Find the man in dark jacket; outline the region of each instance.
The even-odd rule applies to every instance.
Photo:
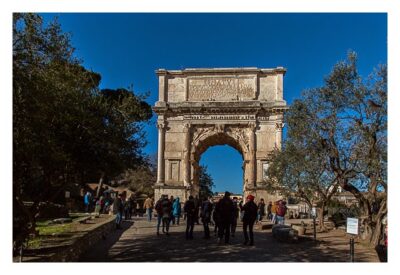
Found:
[[[212,204],[207,197],[205,197],[202,203],[201,208],[201,217],[204,229],[204,234],[205,234],[204,238],[209,239],[210,237],[209,222],[210,224],[211,219],[211,215],[213,206]]]
[[[155,206],[155,209],[157,213],[157,235],[159,235],[159,232],[160,226],[162,222],[162,213],[163,215],[162,206],[162,202],[164,198],[164,195],[162,195],[157,202]]]
[[[189,200],[186,201],[184,205],[184,211],[186,214],[186,225],[187,223],[186,230],[186,239],[193,239],[193,233],[195,218],[195,205],[193,196],[189,196]]]
[[[230,226],[232,221],[232,217],[234,212],[234,206],[232,201],[230,198],[230,194],[229,192],[225,192],[225,194],[223,198],[217,203],[216,208],[219,218],[219,229],[218,231],[219,243],[222,243],[222,239],[225,234],[225,243],[229,245],[230,230]]]
[[[162,229],[164,234],[165,232],[167,236],[169,235],[169,231],[170,217],[172,209],[172,204],[168,198],[168,197],[166,194],[163,199],[161,204],[162,208]]]
[[[231,236],[234,237],[235,237],[235,234],[237,225],[237,221],[239,214],[238,198],[237,197],[233,197],[233,205],[234,209],[232,217],[231,226]]]
[[[243,231],[245,240],[244,243],[246,245],[248,244],[249,238],[247,231],[247,227],[249,230],[250,237],[250,241],[249,245],[254,245],[253,228],[255,222],[257,217],[257,212],[258,208],[256,204],[254,202],[254,196],[250,195],[247,196],[247,201],[242,208],[244,212],[243,221]]]
[[[258,205],[258,217],[257,222],[261,222],[265,213],[265,203],[263,198],[262,197]]]

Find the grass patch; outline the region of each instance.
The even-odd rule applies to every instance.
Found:
[[[39,220],[41,221],[36,221],[36,230],[40,233],[36,237],[28,240],[27,245],[28,248],[39,248],[44,240],[54,236],[60,235],[71,232],[73,228],[73,224],[71,223],[59,224],[51,224],[49,223],[53,220]],[[73,221],[82,217],[81,215],[71,215],[70,217]]]
[[[41,225],[37,224],[37,228],[36,228],[39,232],[39,236],[52,235],[56,235],[68,232],[70,232],[72,228],[72,224],[70,223],[68,224],[61,224],[51,225],[45,224]]]

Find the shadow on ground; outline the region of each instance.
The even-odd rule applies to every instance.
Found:
[[[79,261],[86,262],[103,262],[108,261],[108,252],[114,244],[118,242],[124,232],[130,228],[134,223],[134,221],[123,221],[121,229],[115,229],[111,232],[95,245],[91,247],[81,256]]]
[[[145,228],[133,226],[126,235],[117,242],[122,232],[116,232],[101,245],[92,249],[92,256],[88,253],[82,257],[80,261],[91,262],[173,262],[349,262],[347,240],[339,241],[334,237],[320,238],[317,242],[308,237],[300,239],[298,243],[281,243],[274,239],[270,231],[263,231],[255,232],[255,246],[244,246],[242,232],[237,232],[236,238],[231,238],[230,245],[218,245],[216,236],[209,239],[202,238],[201,226],[196,226],[193,240],[185,240],[184,233],[184,225],[173,227],[169,236],[164,235],[156,236],[150,227]],[[372,261],[368,256],[361,253],[355,257],[357,262]],[[124,229],[129,226],[126,222]]]

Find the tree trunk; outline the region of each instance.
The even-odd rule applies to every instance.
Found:
[[[325,204],[327,203],[323,202],[322,202],[320,207],[319,210],[318,217],[319,225],[319,229],[321,232],[325,232],[326,230],[326,228],[324,224],[324,218]]]
[[[102,171],[101,176],[99,182],[97,191],[96,196],[97,199],[98,197],[99,199],[101,190],[104,180],[105,173],[103,172]]]
[[[373,229],[372,234],[370,241],[370,245],[374,247],[376,247],[379,243],[382,233],[382,221],[383,217],[387,214],[387,204],[386,200],[383,200],[380,208],[375,220],[375,225]]]

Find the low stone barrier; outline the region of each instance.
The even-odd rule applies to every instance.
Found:
[[[104,239],[111,231],[115,229],[115,216],[110,216],[109,218],[102,222],[89,227],[85,230],[80,232],[76,232],[68,243],[61,246],[48,247],[43,249],[38,249],[31,255],[34,257],[27,257],[22,261],[33,262],[73,262],[78,261],[79,257],[88,249],[102,239]]]

